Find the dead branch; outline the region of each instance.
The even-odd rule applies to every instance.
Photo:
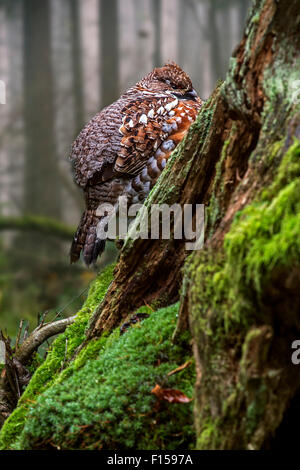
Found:
[[[45,341],[51,337],[61,333],[71,324],[75,321],[76,315],[71,317],[53,322],[45,324],[42,328],[38,327],[35,329],[21,345],[16,353],[15,357],[23,364],[27,364],[26,363],[32,355]]]
[[[28,327],[26,327],[23,338],[23,342],[20,344],[23,322],[21,322],[18,331],[15,351],[11,346],[10,338],[6,337],[0,330],[0,340],[5,344],[5,366],[1,374],[0,381],[0,428],[6,419],[16,406],[24,388],[27,386],[32,376],[26,366],[34,353],[45,341],[54,336],[63,332],[71,324],[75,321],[76,315],[71,317],[48,323],[40,323],[28,337]]]

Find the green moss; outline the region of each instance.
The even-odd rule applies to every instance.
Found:
[[[106,292],[109,286],[113,279],[113,271],[116,264],[112,264],[105,268],[95,280],[92,284],[90,288],[88,296],[83,306],[82,310],[87,309],[94,310],[99,304],[103,299]]]
[[[201,430],[201,434],[199,436],[197,440],[196,448],[199,450],[205,450],[214,449],[218,448],[218,442],[220,439],[218,425],[218,420],[214,420],[206,419],[202,424]]]
[[[283,157],[274,182],[257,197],[254,201],[238,214],[225,238],[224,245],[224,252],[217,255],[206,252],[201,254],[187,267],[195,281],[193,289],[196,297],[194,304],[198,306],[198,310],[194,312],[199,328],[204,330],[209,336],[212,331],[209,325],[214,311],[218,311],[226,332],[232,327],[234,323],[247,325],[254,317],[256,308],[252,302],[259,301],[263,285],[267,282],[274,267],[288,267],[300,259],[300,142],[297,139]],[[201,291],[197,288],[201,284]]]
[[[35,372],[28,386],[19,401],[18,406],[6,421],[0,432],[0,448],[8,448],[23,428],[28,408],[31,404],[35,402],[37,397],[58,380],[64,361],[70,359],[78,346],[82,343],[85,337],[85,330],[92,312],[96,308],[103,298],[108,287],[112,279],[114,264],[106,268],[97,278],[92,284],[87,298],[82,308],[78,313],[76,321],[66,329],[66,331],[56,339],[53,343],[45,361]]]
[[[84,365],[88,360],[93,359],[99,355],[100,353],[104,348],[107,342],[108,334],[109,333],[104,332],[100,339],[94,339],[89,342],[86,347],[82,349],[76,358],[73,364],[71,365],[73,366],[75,370],[79,369],[84,366]]]
[[[118,329],[103,341],[102,337],[89,345],[89,352],[84,353],[86,361],[80,355],[75,362],[72,375],[55,383],[37,399],[36,403],[30,407],[24,429],[14,447],[21,449],[53,447],[64,449],[122,449],[126,448],[149,449],[170,449],[187,448],[194,440],[192,404],[179,404],[160,401],[150,392],[157,383],[164,388],[175,388],[192,397],[195,372],[193,365],[168,377],[168,373],[190,358],[190,353],[186,343],[173,345],[171,339],[177,319],[178,304],[154,312],[140,324],[134,326],[120,337]]]
[[[35,352],[32,356],[32,357],[29,364],[27,365],[26,366],[30,373],[31,373],[32,376],[37,369],[37,368],[41,366],[45,359],[44,357],[37,352]]]
[[[236,389],[235,391],[230,394],[224,402],[222,406],[222,412],[223,416],[231,417],[233,413],[231,412],[234,410],[238,395],[238,393]]]
[[[260,295],[263,282],[267,280],[272,269],[276,266],[289,266],[299,258],[300,252],[300,240],[298,235],[300,227],[300,143],[297,139],[284,156],[275,180],[268,188],[263,191],[258,199],[244,209],[242,214],[237,221],[233,223],[231,228],[225,239],[225,249],[228,261],[227,268],[239,287],[242,283],[247,286],[251,285]]]
[[[248,333],[247,334],[242,347],[242,357],[240,363],[240,375],[246,375],[247,370],[249,366],[251,366],[252,357],[249,354],[249,350],[253,342],[254,344],[256,340],[260,338],[261,334],[261,330],[258,328],[253,328],[255,329],[250,329]]]
[[[213,252],[208,248],[191,256],[185,266],[186,276],[189,280],[191,312],[190,319],[192,329],[201,353],[201,359],[204,365],[201,394],[203,403],[207,403],[206,393],[212,386],[213,380],[222,381],[222,368],[225,372],[229,360],[227,352],[234,343],[235,354],[241,355],[239,374],[239,382],[232,387],[228,382],[221,391],[214,393],[214,399],[223,400],[221,408],[222,412],[213,420],[210,411],[205,411],[200,407],[198,413],[199,430],[196,448],[216,448],[217,444],[215,430],[236,419],[233,410],[237,410],[246,417],[241,426],[245,426],[245,436],[251,437],[255,431],[264,414],[268,399],[264,383],[252,391],[248,390],[248,369],[254,367],[250,346],[262,334],[259,328],[248,329],[253,325],[268,324],[262,295],[271,280],[274,269],[288,272],[295,264],[299,266],[300,252],[300,141],[296,139],[283,156],[282,141],[280,146],[277,141],[266,158],[270,157],[273,163],[281,156],[281,163],[274,172],[274,181],[262,190],[252,202],[237,214],[225,238],[223,248],[217,252]],[[245,394],[246,411],[241,410],[240,397]],[[267,352],[268,343],[266,349],[262,348],[259,356],[261,361]],[[246,445],[241,436],[240,447]],[[230,443],[222,441],[222,448]]]
[[[1,430],[0,441],[0,450],[2,450],[10,448],[10,444],[14,442],[16,438],[21,432],[24,426],[27,414],[28,408],[24,406],[20,406],[15,409],[13,413],[14,416],[13,419],[8,418],[4,424]],[[10,423],[7,421],[10,420]]]
[[[265,412],[265,408],[268,400],[267,388],[265,384],[263,384],[255,391],[255,395],[253,400],[247,408],[246,415],[246,435],[251,436],[257,427],[259,423]]]
[[[222,176],[222,172],[223,168],[227,155],[227,150],[230,142],[230,138],[224,142],[222,150],[220,159],[216,165],[216,172],[213,187],[212,194],[209,206],[206,211],[206,225],[209,229],[208,238],[212,235],[216,223],[222,218],[223,214],[222,210],[220,208],[224,191],[224,182]],[[234,124],[231,131],[232,134],[236,132],[236,127]]]

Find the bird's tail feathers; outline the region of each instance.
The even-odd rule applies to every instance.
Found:
[[[79,259],[81,251],[83,254],[83,259],[88,267],[91,263],[95,264],[98,256],[104,251],[106,239],[99,239],[97,236],[97,226],[99,222],[100,218],[96,216],[95,211],[90,210],[86,210],[83,214],[77,230],[72,243],[70,254],[70,259],[71,263],[75,262]]]

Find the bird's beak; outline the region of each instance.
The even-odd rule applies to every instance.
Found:
[[[198,96],[196,91],[193,89],[193,90],[188,92],[188,93],[192,98],[196,98]]]
[[[183,93],[185,94],[175,93],[171,93],[175,96],[180,99],[189,100],[197,100],[198,96],[196,91],[193,88],[191,91],[187,91]]]

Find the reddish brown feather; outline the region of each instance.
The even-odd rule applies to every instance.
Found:
[[[173,63],[160,68],[155,69],[124,94],[114,103],[101,111],[86,125],[73,144],[71,158],[76,183],[84,189],[87,209],[83,216],[73,242],[71,250],[71,261],[76,261],[82,250],[87,264],[94,261],[98,254],[94,246],[97,241],[96,227],[100,220],[96,215],[96,208],[103,202],[117,203],[118,197],[129,190],[131,200],[143,201],[155,183],[173,150],[183,138],[197,115],[202,103],[197,96],[186,99],[185,94],[192,91],[192,83],[187,74],[177,65]]]

